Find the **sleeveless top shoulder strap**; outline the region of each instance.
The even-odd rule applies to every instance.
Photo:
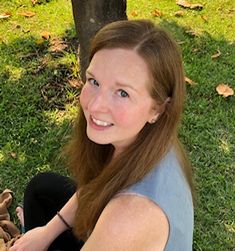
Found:
[[[193,243],[193,224],[194,226],[193,217],[194,219],[192,196],[187,181],[186,181],[180,165],[174,150],[170,150],[155,168],[140,181],[121,192],[121,193],[134,194],[146,197],[158,205],[164,212],[168,219],[169,225],[169,234],[167,243],[165,247],[164,251],[191,251]]]

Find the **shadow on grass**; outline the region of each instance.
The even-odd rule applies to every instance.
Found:
[[[64,166],[61,162],[59,156],[60,149],[69,133],[71,126],[71,118],[65,113],[65,107],[75,101],[79,89],[68,86],[68,80],[77,76],[76,63],[74,39],[71,35],[71,30],[68,30],[63,39],[69,46],[61,52],[55,53],[49,51],[51,45],[47,41],[40,43],[33,37],[16,39],[12,44],[0,44],[0,51],[5,59],[1,72],[0,110],[1,114],[0,145],[0,189],[9,188],[15,192],[17,199],[21,199],[25,185],[34,174],[40,171],[55,171],[66,173]],[[235,68],[233,58],[234,52],[234,45],[222,38],[218,40],[205,33],[194,36],[187,34],[187,28],[179,26],[175,23],[162,19],[160,25],[172,32],[174,37],[181,42],[186,75],[198,84],[187,87],[188,94],[181,132],[181,137],[190,154],[190,158],[194,167],[199,200],[196,210],[196,220],[194,250],[232,250],[233,245],[232,206],[232,190],[234,174],[234,140],[235,131],[234,122],[235,118],[234,103],[234,96],[226,99],[217,95],[215,88],[220,83],[234,84]],[[219,48],[221,56],[215,60],[210,59],[212,55],[216,53]]]
[[[175,38],[180,41],[182,50],[186,75],[196,83],[195,85],[187,85],[187,98],[180,135],[189,152],[193,167],[196,181],[198,199],[195,212],[195,226],[194,250],[233,250],[235,243],[232,236],[234,232],[233,217],[234,212],[232,195],[233,193],[235,153],[235,129],[234,125],[235,117],[235,97],[224,98],[218,95],[216,91],[217,85],[221,83],[227,84],[234,89],[235,64],[233,56],[235,53],[235,47],[233,43],[227,41],[222,36],[219,40],[214,38],[209,33],[204,33],[193,36],[187,33],[190,28],[184,27],[179,27],[177,24],[162,20],[161,25],[173,33]],[[213,60],[211,56],[217,53],[218,50],[222,53],[218,58]]]
[[[64,142],[66,136],[70,130],[71,117],[70,119],[65,111],[66,106],[72,105],[77,99],[80,89],[69,84],[69,80],[74,80],[77,76],[78,68],[76,65],[76,55],[77,40],[71,35],[73,30],[66,30],[64,38],[51,41],[38,41],[33,37],[19,38],[8,44],[0,44],[0,52],[4,60],[1,68],[0,87],[0,110],[1,114],[0,121],[1,126],[0,131],[0,189],[9,188],[16,192],[17,196],[22,197],[24,187],[29,179],[37,172],[55,170],[64,172],[59,156],[59,150]]]

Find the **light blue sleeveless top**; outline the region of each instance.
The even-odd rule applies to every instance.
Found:
[[[164,212],[168,219],[169,225],[169,236],[164,251],[192,251],[194,216],[191,192],[183,174],[175,152],[172,149],[157,166],[147,175],[137,183],[124,190],[123,192],[145,196],[157,204]]]

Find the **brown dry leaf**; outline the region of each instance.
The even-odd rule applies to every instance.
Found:
[[[82,85],[82,81],[78,81],[80,80],[73,78],[75,79],[69,79],[68,81],[71,87],[80,88]]]
[[[184,0],[177,0],[176,3],[178,5],[185,8],[190,8],[190,6],[191,4]]]
[[[216,87],[217,94],[218,93],[220,95],[221,95],[226,98],[226,97],[231,96],[235,95],[234,94],[234,90],[231,88],[226,84],[222,84],[224,83],[220,84]]]
[[[189,78],[185,76],[185,82],[190,85],[195,85],[196,83],[192,80]]]
[[[59,52],[63,50],[69,46],[62,40],[58,38],[54,38],[50,43],[51,45],[49,49],[49,51],[54,52]]]
[[[154,9],[151,14],[153,17],[161,17],[163,15],[161,11],[158,9]]]
[[[173,14],[177,17],[183,17],[184,15],[184,11],[180,10],[178,11],[177,11]]]
[[[201,4],[192,4],[185,0],[177,0],[176,3],[178,5],[184,8],[187,8],[197,10],[201,10],[203,9],[203,5]]]
[[[138,16],[138,12],[135,10],[134,10],[129,14],[133,17],[137,17]]]
[[[49,40],[50,38],[50,33],[46,31],[45,31],[41,33],[41,37],[46,40]]]
[[[218,48],[217,53],[216,53],[210,57],[213,59],[217,59],[221,54],[220,50]]]
[[[16,159],[17,158],[17,154],[15,152],[11,152],[10,154],[13,159]]]
[[[207,23],[208,23],[208,19],[205,15],[201,15],[202,20]]]
[[[201,4],[197,4],[199,3],[195,4],[191,4],[190,9],[197,10],[202,10],[203,9],[203,5]]]
[[[32,17],[36,15],[36,13],[34,12],[29,11],[26,11],[18,13],[18,15],[26,17]]]
[[[38,0],[31,0],[31,1],[33,5],[37,4]]]
[[[0,19],[6,19],[12,16],[13,15],[9,12],[5,12],[0,14]]]

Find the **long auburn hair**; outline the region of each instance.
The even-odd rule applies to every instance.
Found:
[[[78,205],[74,227],[76,235],[81,239],[86,240],[93,229],[102,211],[112,197],[120,191],[137,182],[156,166],[156,165],[164,156],[171,147],[175,149],[187,181],[192,190],[193,189],[191,170],[183,149],[179,141],[177,132],[184,101],[185,91],[184,75],[181,56],[177,45],[167,32],[155,25],[151,21],[143,20],[119,21],[107,25],[97,33],[92,42],[90,53],[90,62],[96,52],[103,49],[120,48],[130,49],[136,51],[145,61],[148,66],[152,81],[151,96],[157,103],[163,107],[162,112],[156,123],[152,124],[147,123],[137,136],[135,140],[128,148],[113,159],[114,148],[111,144],[107,145],[100,145],[93,142],[87,137],[86,130],[87,123],[84,115],[82,109],[80,109],[75,125],[73,134],[66,148],[70,169],[78,185]],[[170,97],[170,102],[165,101]]]

